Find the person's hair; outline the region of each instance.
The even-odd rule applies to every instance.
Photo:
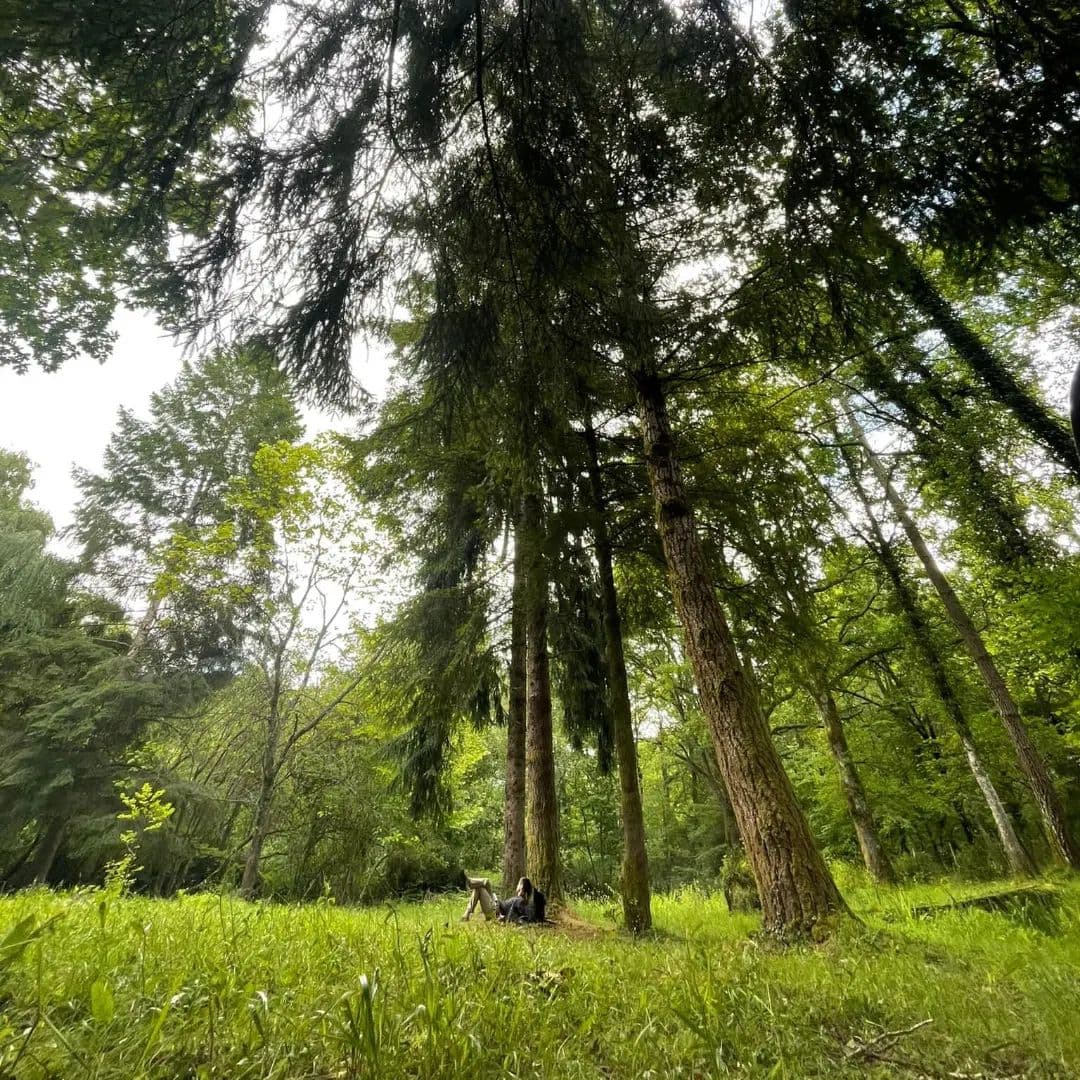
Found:
[[[518,892],[522,894],[525,898],[530,898],[534,890],[533,884],[530,879],[526,877],[522,877],[519,881],[518,886]]]

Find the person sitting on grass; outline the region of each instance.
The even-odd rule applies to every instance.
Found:
[[[471,878],[466,875],[467,886],[471,891],[469,902],[461,921],[468,921],[478,904],[486,918],[496,917],[500,922],[515,923],[541,923],[545,922],[546,899],[543,893],[534,887],[529,878],[523,876],[519,881],[515,895],[502,901],[492,890],[489,879]]]

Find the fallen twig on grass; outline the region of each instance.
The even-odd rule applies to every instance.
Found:
[[[870,1040],[864,1042],[856,1036],[852,1036],[845,1050],[845,1058],[850,1061],[862,1058],[869,1060],[879,1059],[887,1052],[893,1048],[901,1038],[911,1034],[932,1023],[933,1018],[927,1018],[905,1029],[884,1032]]]

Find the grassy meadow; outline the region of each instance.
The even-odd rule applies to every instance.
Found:
[[[656,934],[637,942],[619,932],[603,904],[583,902],[561,928],[513,928],[458,920],[465,896],[355,910],[324,903],[287,907],[203,894],[163,900],[103,893],[32,891],[0,898],[0,1077],[190,1078],[381,1077],[942,1077],[1067,1077],[1080,1075],[1080,883],[1069,882],[1052,917],[1037,908],[1000,914],[968,908],[912,917],[911,908],[972,894],[976,888],[848,889],[848,900],[860,917],[823,944],[783,948],[755,936],[756,917],[728,915],[722,898],[692,893],[654,899]]]

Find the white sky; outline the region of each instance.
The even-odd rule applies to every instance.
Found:
[[[59,529],[71,523],[78,493],[71,476],[74,466],[97,470],[121,405],[145,417],[148,413],[150,395],[176,377],[183,355],[182,348],[159,328],[151,312],[120,309],[113,323],[117,337],[111,358],[101,365],[85,356],[74,356],[52,374],[35,368],[22,375],[0,366],[0,448],[25,452],[35,467],[32,501],[48,512]],[[385,388],[388,366],[386,350],[358,341],[355,374],[368,392],[380,396]],[[308,438],[326,429],[348,430],[352,425],[350,418],[308,407],[303,409]]]

